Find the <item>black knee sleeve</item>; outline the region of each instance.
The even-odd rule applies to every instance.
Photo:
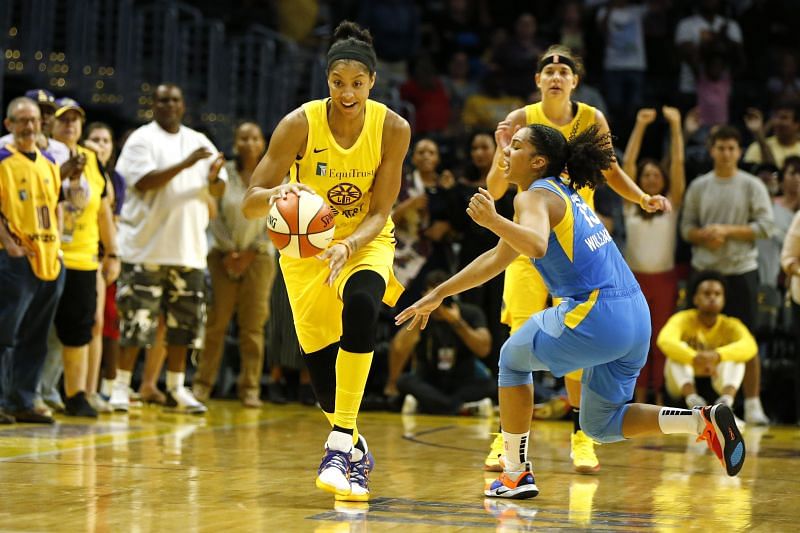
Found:
[[[304,360],[309,371],[310,381],[316,397],[323,411],[334,414],[335,408],[336,375],[335,372],[336,361],[338,352],[338,344],[334,343],[320,350],[305,355]]]
[[[341,348],[349,352],[358,353],[373,352],[375,344],[375,333],[381,302],[387,285],[381,276],[374,271],[364,270],[356,273],[347,281],[343,291],[343,310],[342,315],[343,333],[341,339]]]

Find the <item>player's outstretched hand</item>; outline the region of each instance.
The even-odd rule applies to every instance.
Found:
[[[269,190],[270,192],[268,202],[270,207],[279,199],[284,199],[290,193],[299,194],[300,191],[304,191],[312,193],[316,192],[306,185],[294,182],[282,184]]]
[[[641,202],[641,207],[646,211],[650,213],[661,211],[668,213],[672,211],[672,205],[668,198],[661,195],[648,196]]]
[[[411,319],[411,322],[406,329],[411,330],[419,323],[422,330],[426,328],[430,314],[441,305],[443,298],[438,296],[435,290],[430,292],[413,304],[398,314],[395,318],[396,324],[398,326]]]

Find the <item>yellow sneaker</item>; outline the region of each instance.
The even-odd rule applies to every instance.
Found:
[[[503,471],[503,467],[500,463],[500,458],[504,453],[504,445],[503,438],[501,433],[494,433],[495,437],[491,445],[490,451],[485,460],[483,469],[486,471],[497,472]]]
[[[594,450],[594,442],[583,431],[579,430],[571,435],[571,457],[573,461],[574,471],[581,473],[593,473],[599,471],[600,467],[599,461]]]

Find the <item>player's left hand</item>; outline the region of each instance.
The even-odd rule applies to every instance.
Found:
[[[473,195],[466,210],[469,216],[480,226],[488,228],[496,220],[498,216],[493,198],[486,189],[479,188],[477,193]]]
[[[437,291],[433,290],[416,302],[398,314],[395,318],[395,324],[399,326],[411,318],[411,322],[406,329],[411,330],[418,324],[420,324],[420,329],[425,329],[429,319],[430,314],[441,305],[443,298],[437,295]]]
[[[648,195],[641,201],[640,205],[646,212],[651,213],[661,211],[668,213],[672,211],[671,201],[662,195],[654,195],[652,196]]]
[[[326,281],[327,286],[332,286],[345,264],[349,258],[350,252],[349,248],[345,245],[339,242],[334,244],[315,257],[327,263],[330,269],[330,273]]]

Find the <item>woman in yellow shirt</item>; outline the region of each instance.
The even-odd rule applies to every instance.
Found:
[[[403,160],[409,148],[410,127],[402,117],[367,97],[375,82],[376,57],[369,32],[346,20],[337,27],[328,55],[327,78],[331,97],[307,103],[284,117],[274,131],[268,150],[254,172],[242,206],[247,218],[265,217],[274,200],[300,190],[314,191],[328,201],[333,211],[336,225],[333,244],[317,258],[298,259],[282,256],[280,262],[295,322],[296,331],[320,406],[333,427],[325,444],[326,452],[319,469],[316,485],[343,500],[365,501],[369,499],[368,476],[373,462],[365,441],[357,432],[356,420],[374,351],[374,333],[381,301],[393,307],[403,289],[391,271],[394,254],[393,223],[389,217],[400,188]],[[289,172],[290,183],[281,184]]]

